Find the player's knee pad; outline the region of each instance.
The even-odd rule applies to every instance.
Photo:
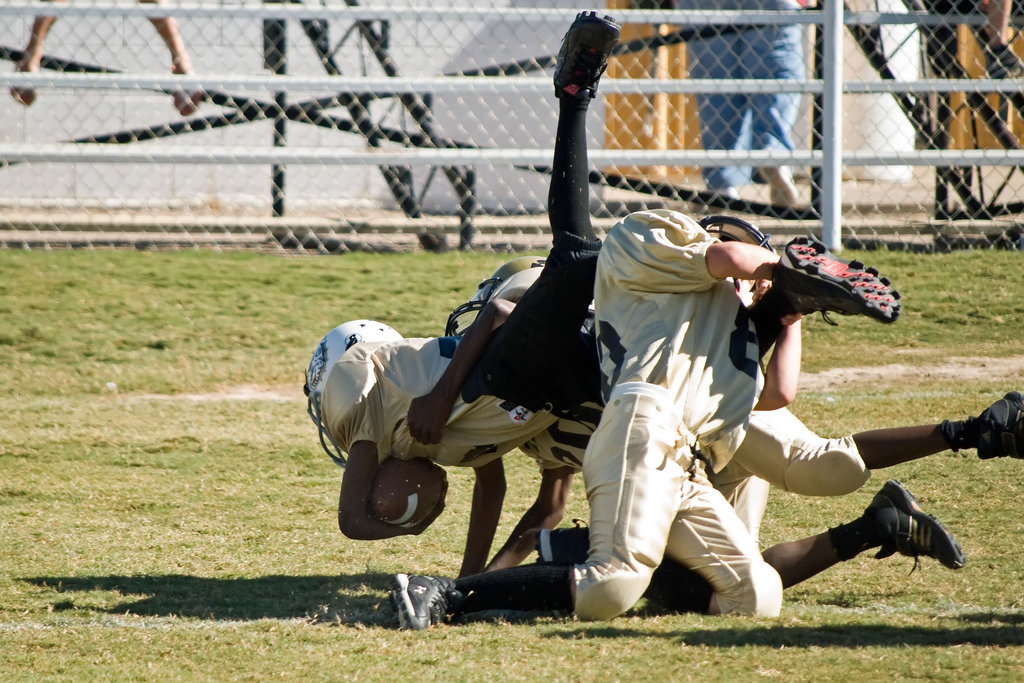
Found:
[[[605,567],[595,567],[588,564],[576,566],[574,575],[576,583],[575,606],[574,610],[577,617],[584,620],[608,620],[620,615],[632,607],[642,596],[650,582],[650,577],[654,570],[642,566],[638,571],[624,568],[612,569]]]
[[[837,496],[847,494],[860,488],[870,478],[870,472],[865,465],[851,436],[840,439],[823,439],[818,447],[813,449],[803,449],[792,456],[786,472],[786,482],[788,490],[801,495],[822,496]]]
[[[735,614],[760,617],[777,617],[781,610],[783,588],[781,579],[775,569],[763,561],[750,564],[748,575],[743,580],[715,594],[719,609],[724,614]]]

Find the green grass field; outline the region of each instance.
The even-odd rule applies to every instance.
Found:
[[[472,473],[452,470],[447,511],[422,536],[379,542],[350,542],[337,531],[335,513],[341,472],[321,452],[301,394],[302,376],[315,343],[333,325],[353,317],[385,320],[407,336],[440,335],[447,312],[508,256],[459,253],[290,258],[254,254],[0,251],[0,680],[220,680],[224,679],[513,680],[1021,680],[1024,676],[1024,462],[945,453],[876,474],[862,490],[845,498],[813,499],[774,493],[762,533],[763,545],[811,534],[858,515],[885,478],[900,478],[959,538],[970,560],[960,572],[898,556],[879,561],[866,554],[788,591],[781,617],[767,620],[658,613],[644,605],[607,624],[509,615],[417,633],[399,632],[386,598],[390,573],[406,571],[452,574],[460,566]],[[802,394],[793,410],[813,428],[829,435],[971,415],[1010,389],[1024,389],[1024,301],[1020,296],[1023,256],[1013,252],[966,252],[947,255],[862,254],[889,275],[904,295],[904,314],[894,326],[848,317],[832,328],[816,317],[806,324],[805,369],[820,380],[825,369],[848,369]],[[510,486],[500,539],[534,496],[538,476],[525,457],[507,457]],[[579,483],[567,517],[587,516]]]

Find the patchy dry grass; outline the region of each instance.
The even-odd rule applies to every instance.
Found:
[[[335,529],[338,470],[319,452],[299,388],[312,346],[335,323],[357,317],[381,318],[409,336],[439,334],[446,314],[506,257],[455,253],[289,259],[248,254],[80,252],[0,252],[0,412],[0,679],[241,679],[494,680],[723,680],[1019,680],[1024,674],[1024,522],[1024,463],[945,453],[880,474],[860,492],[837,500],[774,494],[762,536],[766,544],[810,534],[858,514],[885,476],[899,477],[959,536],[970,559],[965,569],[951,573],[934,562],[860,557],[787,592],[783,615],[772,620],[660,614],[643,607],[610,623],[594,624],[556,618],[486,620],[414,634],[398,632],[384,595],[391,572],[406,570],[451,573],[458,567],[471,487],[471,474],[453,470],[447,512],[421,537],[362,543],[345,540]],[[1020,296],[1021,255],[1008,251],[933,256],[876,253],[861,255],[884,270],[904,293],[905,315],[892,327],[845,317],[837,329],[811,319],[806,333],[808,387],[794,409],[812,427],[828,434],[966,416],[1011,388],[1023,388],[1024,305]],[[508,458],[510,489],[502,526],[507,530],[535,494],[536,474],[525,458]],[[587,516],[578,489],[568,516]]]

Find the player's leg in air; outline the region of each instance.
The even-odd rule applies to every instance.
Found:
[[[597,356],[592,346],[587,347],[580,332],[592,297],[595,263],[600,244],[590,225],[587,145],[585,124],[587,111],[621,29],[609,19],[586,11],[577,16],[562,42],[554,75],[559,111],[549,201],[553,247],[538,281],[530,288],[497,333],[462,392],[469,401],[474,394],[489,393],[533,409],[552,406],[572,407],[596,395],[596,361],[579,364],[581,359]],[[572,567],[526,565],[456,579],[400,574],[395,577],[391,598],[402,628],[423,629],[455,612],[513,608],[526,611],[573,610]],[[530,370],[523,365],[524,343],[531,358]],[[551,349],[552,339],[566,342]],[[542,345],[531,353],[530,343]]]
[[[619,29],[612,21],[582,12],[564,38],[554,76],[558,114],[548,199],[549,220],[552,231],[552,248],[539,277],[494,336],[478,365],[481,370],[470,375],[463,394],[469,399],[487,393],[509,400],[532,410],[546,408],[569,409],[598,397],[598,372],[592,337],[580,334],[592,300],[596,257],[602,245],[592,229],[589,205],[589,173],[586,123],[588,110],[611,51],[618,39]]]

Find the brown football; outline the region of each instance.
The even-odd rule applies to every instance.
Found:
[[[405,460],[389,457],[379,467],[374,480],[372,501],[373,511],[376,517],[388,523],[403,526],[415,525],[431,514],[444,499],[447,491],[447,482],[445,470],[431,461],[423,458]]]

